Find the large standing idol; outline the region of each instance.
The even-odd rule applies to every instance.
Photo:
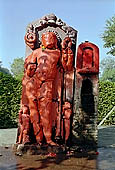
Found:
[[[24,67],[24,75],[22,83],[22,95],[20,113],[19,119],[20,121],[18,138],[17,142],[25,144],[28,143],[33,143],[35,142],[40,145],[44,143],[51,145],[57,145],[60,141],[67,144],[68,143],[71,131],[71,126],[72,122],[71,119],[72,115],[73,97],[74,70],[74,60],[75,52],[76,32],[73,28],[69,27],[53,14],[51,14],[44,17],[40,20],[28,26],[26,35],[25,36],[25,41],[27,45],[26,57]],[[26,133],[25,131],[24,122],[27,122],[28,126]],[[24,108],[28,108],[29,116],[27,117],[28,113],[24,114],[25,113]]]
[[[95,147],[97,143],[97,117],[98,95],[98,85],[99,63],[99,51],[98,47],[94,44],[87,41],[82,43],[78,46],[77,54],[77,58],[75,62],[76,41],[77,31],[75,30],[53,14],[43,16],[40,20],[35,21],[28,25],[27,30],[25,37],[26,49],[26,56],[24,66],[24,74],[22,82],[22,94],[20,107],[19,114],[19,123],[17,139],[17,144],[32,144],[52,146],[66,146],[71,144],[76,146],[80,144],[85,145],[93,146]]]

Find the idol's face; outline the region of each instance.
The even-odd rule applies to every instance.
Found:
[[[42,44],[45,48],[52,49],[56,49],[57,47],[57,38],[55,34],[56,33],[50,32],[45,32],[47,33],[43,33],[42,36]]]

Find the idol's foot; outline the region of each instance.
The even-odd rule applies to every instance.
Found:
[[[42,143],[37,143],[37,146],[42,147]]]
[[[37,141],[37,145],[40,146],[42,146],[42,142],[41,141]]]
[[[43,141],[43,134],[41,130],[36,136],[36,140],[37,144],[41,146]]]
[[[46,144],[53,146],[58,146],[56,143],[51,140],[46,142],[48,143]]]

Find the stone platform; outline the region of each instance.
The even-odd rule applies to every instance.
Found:
[[[32,145],[25,144],[27,145],[21,144],[14,144],[13,147],[13,149],[17,156],[18,155],[20,156],[24,154],[31,155],[46,155],[50,153],[58,154],[59,153],[66,153],[68,149],[67,147],[63,146],[56,146],[46,145],[40,146],[36,144],[30,144]]]

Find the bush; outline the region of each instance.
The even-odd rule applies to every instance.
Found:
[[[17,80],[10,75],[0,72],[0,128],[8,128],[17,127],[17,119],[20,103],[22,86],[21,85],[21,81]],[[106,115],[115,105],[115,82],[100,82],[99,85],[99,96],[98,115],[98,124]],[[104,123],[106,125],[111,125],[115,124],[115,110],[107,119]]]
[[[99,98],[98,113],[98,122],[100,122],[111,110],[115,105],[115,82],[111,82],[107,81],[105,82],[100,82],[99,85]],[[115,111],[105,120],[104,125],[115,125]]]
[[[11,75],[5,74],[1,72],[0,73],[0,128],[7,128],[16,127],[17,125],[17,124],[16,120],[19,108],[21,92],[21,82],[13,78]]]

